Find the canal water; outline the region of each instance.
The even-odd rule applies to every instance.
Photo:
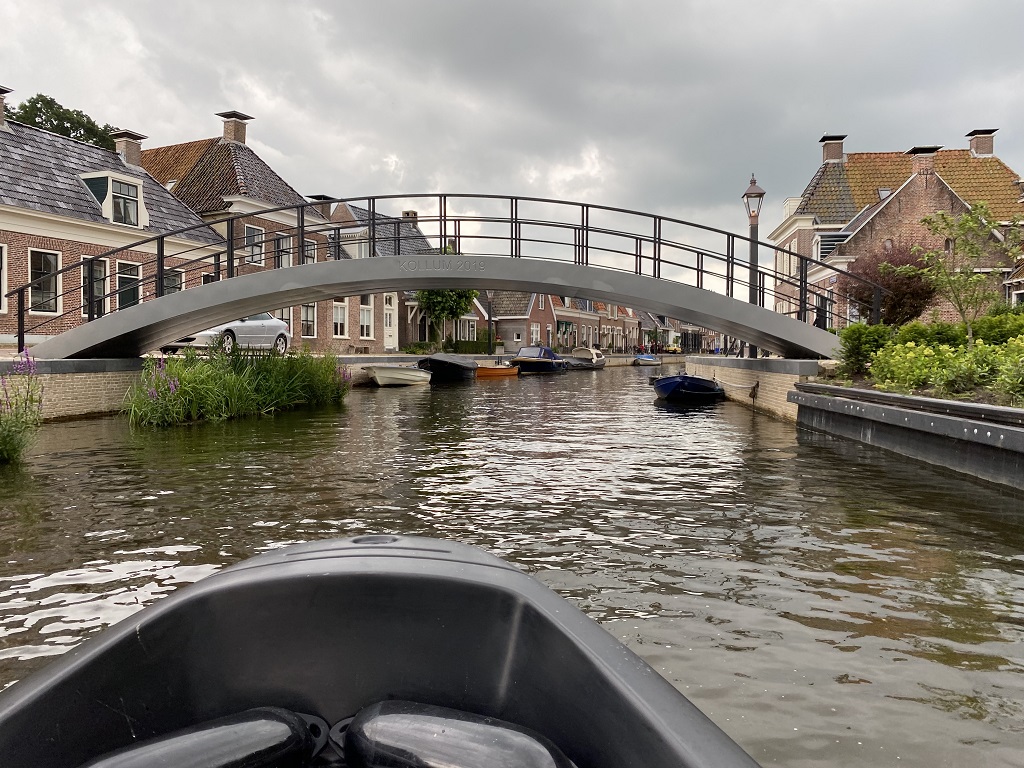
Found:
[[[566,597],[643,657],[765,766],[1021,766],[1024,754],[1024,499],[856,444],[802,432],[733,402],[691,412],[657,405],[647,381],[651,369],[620,368],[561,376],[475,382],[460,386],[354,390],[340,409],[134,434],[119,417],[46,426],[24,465],[0,470],[0,688],[9,685],[99,630],[180,588],[250,555],[298,541],[379,532],[445,537],[478,545],[517,564]]]

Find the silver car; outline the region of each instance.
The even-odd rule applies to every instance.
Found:
[[[202,347],[220,346],[226,352],[230,353],[237,346],[244,348],[272,349],[279,354],[285,354],[291,343],[291,336],[286,322],[272,315],[268,311],[219,325],[184,338],[163,347],[162,351],[166,352],[189,346]]]

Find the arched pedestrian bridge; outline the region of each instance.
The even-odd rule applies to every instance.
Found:
[[[31,353],[39,359],[135,357],[200,330],[262,311],[358,294],[423,289],[513,290],[585,298],[646,310],[714,330],[787,357],[831,357],[837,352],[838,337],[810,323],[830,324],[828,303],[807,279],[809,259],[792,253],[798,275],[779,275],[736,254],[776,253],[774,246],[722,231],[660,216],[565,201],[485,196],[417,195],[338,200],[347,213],[343,221],[309,215],[307,207],[324,203],[272,211],[279,220],[289,213],[297,222],[288,235],[301,243],[319,233],[327,259],[288,267],[248,270],[246,255],[255,244],[243,238],[239,217],[221,222],[225,240],[219,248],[171,253],[167,234],[64,267],[63,284],[77,287],[64,293],[64,316],[86,316],[88,321],[34,345]],[[101,310],[117,296],[120,285],[100,296],[92,264],[101,260],[110,263],[128,249],[156,251],[155,257],[143,267],[140,284],[151,284],[154,298],[105,314]],[[33,283],[9,292],[17,300],[20,348],[27,333],[54,333],[59,323],[32,312]],[[201,272],[213,282],[163,295],[165,267],[186,273]],[[429,212],[385,217],[376,211],[382,201],[434,209]],[[784,296],[790,311],[783,315],[760,305],[776,306],[776,296]],[[69,311],[67,297],[88,293]],[[361,252],[374,258],[351,258]]]

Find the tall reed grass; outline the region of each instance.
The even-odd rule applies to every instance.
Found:
[[[42,409],[43,387],[34,362],[26,352],[15,360],[9,373],[0,376],[0,464],[7,464],[19,461],[32,443],[42,419]]]
[[[307,351],[281,356],[276,353],[235,348],[230,354],[215,348],[204,357],[188,348],[182,357],[152,358],[146,361],[140,381],[127,393],[123,410],[133,427],[159,427],[203,421],[214,421],[269,414],[303,405],[318,406],[341,402],[349,390],[350,372],[333,355],[315,356]]]

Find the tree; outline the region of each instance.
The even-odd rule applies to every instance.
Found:
[[[443,333],[444,323],[449,319],[454,320],[467,313],[471,308],[474,300],[478,295],[477,290],[419,290],[415,295],[420,309],[426,312],[433,323],[441,322],[439,332]]]
[[[1004,232],[1000,232],[986,203],[974,203],[968,211],[956,216],[940,211],[921,220],[931,233],[943,239],[946,248],[927,250],[917,245],[912,252],[921,259],[923,266],[903,266],[893,271],[907,275],[919,275],[935,287],[937,296],[949,302],[965,324],[968,348],[974,347],[973,323],[983,311],[1002,297],[999,290],[1002,268],[1012,265],[1021,252],[1021,221],[1015,217]]]
[[[101,127],[89,116],[80,110],[74,110],[64,107],[51,97],[41,94],[37,94],[9,110],[10,119],[113,151],[116,145],[109,134],[117,129],[107,123]]]
[[[905,266],[923,267],[921,260],[908,246],[898,245],[888,251],[880,250],[857,258],[848,269],[849,275],[841,274],[837,282],[838,293],[847,295],[858,308],[862,317],[870,317],[874,300],[874,286],[855,278],[861,278],[882,287],[880,323],[897,327],[916,318],[932,303],[937,289],[921,275],[899,273],[898,268]]]

